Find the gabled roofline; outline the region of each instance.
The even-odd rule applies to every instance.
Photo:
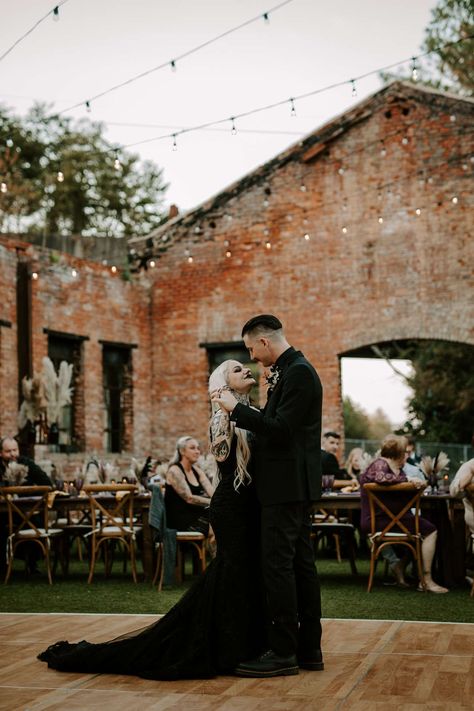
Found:
[[[179,227],[188,228],[218,207],[220,207],[249,187],[264,180],[269,175],[289,161],[298,159],[309,160],[323,150],[326,145],[337,138],[355,125],[370,118],[376,108],[386,103],[387,99],[403,98],[421,101],[429,99],[445,106],[462,103],[474,105],[473,99],[415,84],[408,81],[395,80],[358,103],[350,109],[341,113],[284,150],[271,159],[229,185],[199,205],[175,217],[157,228],[146,237],[134,237],[129,240],[130,247],[142,245],[152,249],[156,239],[161,239],[169,231]],[[162,251],[166,251],[171,243],[162,242]]]

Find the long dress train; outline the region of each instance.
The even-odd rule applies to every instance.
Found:
[[[219,464],[221,479],[211,500],[210,519],[217,540],[217,554],[204,573],[173,608],[161,619],[146,627],[107,642],[95,644],[84,641],[74,644],[59,642],[49,647],[37,657],[52,668],[63,671],[126,674],[155,679],[205,678],[232,671],[241,660],[254,657],[265,648],[265,638],[261,575],[259,561],[259,511],[253,486],[240,486],[237,492],[234,488],[235,438],[230,456],[224,463]]]

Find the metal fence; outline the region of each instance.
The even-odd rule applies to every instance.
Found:
[[[416,453],[421,456],[425,455],[434,456],[441,451],[445,452],[449,458],[450,462],[448,468],[448,472],[451,480],[453,478],[457,470],[462,463],[474,457],[474,450],[472,446],[467,444],[463,445],[461,444],[430,442],[416,442]],[[345,439],[345,459],[353,448],[358,447],[372,455],[380,448],[380,440]]]

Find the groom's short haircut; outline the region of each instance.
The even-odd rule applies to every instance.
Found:
[[[283,327],[281,321],[275,316],[268,314],[263,314],[254,317],[247,321],[243,327],[242,332],[242,337],[248,334],[267,334],[272,331],[281,331]]]

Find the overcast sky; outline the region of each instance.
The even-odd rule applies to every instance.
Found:
[[[107,139],[121,146],[234,115],[352,78],[418,53],[435,0],[294,0],[270,15],[268,24],[262,19],[177,62],[176,72],[167,67],[91,103],[91,113],[83,106],[65,114],[105,121]],[[0,102],[23,114],[35,99],[50,102],[56,111],[85,100],[137,74],[167,61],[279,4],[277,0],[68,0],[60,9],[60,21],[48,18],[0,63]],[[296,117],[290,116],[290,104],[236,121],[237,134],[232,136],[230,123],[215,129],[190,133],[178,139],[178,150],[172,151],[172,140],[168,138],[133,148],[145,159],[152,159],[163,168],[165,181],[170,184],[166,200],[184,210],[198,204],[382,86],[377,75],[357,82],[357,97],[353,99],[349,85],[295,103]],[[47,0],[1,0],[0,55],[56,3]],[[387,413],[398,421],[406,394],[387,370],[392,386]],[[350,395],[349,379],[344,388]]]

